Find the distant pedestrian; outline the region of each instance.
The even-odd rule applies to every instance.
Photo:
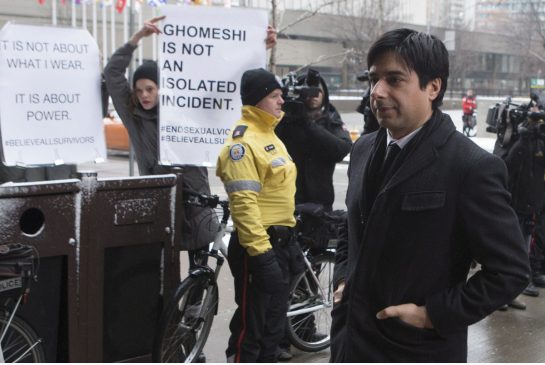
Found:
[[[462,99],[462,104],[463,114],[462,118],[463,124],[463,134],[469,136],[470,131],[475,127],[474,123],[475,119],[474,118],[474,114],[477,108],[476,98],[473,93],[473,89],[469,89],[466,94]]]

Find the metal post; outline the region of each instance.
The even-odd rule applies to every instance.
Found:
[[[130,0],[130,5],[129,28],[129,37],[131,37],[134,32],[134,18],[135,2],[134,0]],[[134,154],[134,150],[131,143],[129,137],[129,176],[134,176],[134,162],[135,158]],[[132,81],[134,66],[134,62],[130,62],[129,67],[129,74],[128,76],[129,84],[132,85]],[[143,11],[143,9],[140,10]]]
[[[52,25],[55,26],[57,25],[57,0],[52,0]]]

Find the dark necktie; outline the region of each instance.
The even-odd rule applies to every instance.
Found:
[[[381,181],[381,185],[386,182],[384,180],[388,173],[391,167],[393,162],[401,150],[401,149],[394,141],[390,142],[387,148],[384,160],[380,172]]]

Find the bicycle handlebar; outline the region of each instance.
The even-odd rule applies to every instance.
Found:
[[[222,205],[219,196],[215,195],[209,195],[201,193],[188,189],[183,189],[182,192],[185,201],[190,204],[203,207],[207,207],[214,208],[218,206],[218,205]]]
[[[182,192],[184,199],[184,201],[188,204],[200,207],[204,207],[215,208],[219,206],[223,209],[223,215],[221,219],[221,224],[226,224],[230,216],[229,204],[228,200],[220,200],[219,196],[215,195],[209,195],[201,193],[196,192],[189,189],[183,189]]]

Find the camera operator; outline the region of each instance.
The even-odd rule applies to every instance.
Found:
[[[324,80],[316,70],[309,69],[306,75],[284,79],[284,91],[286,102],[284,106],[285,116],[276,128],[275,132],[285,145],[297,168],[295,204],[312,203],[323,205],[325,211],[331,211],[335,197],[333,183],[333,176],[336,163],[340,162],[349,153],[352,143],[349,133],[345,128],[341,118],[334,106],[330,104],[328,89]],[[282,361],[291,360],[289,340],[284,338],[278,351],[278,360]],[[317,333],[312,319],[308,324],[309,331],[308,335],[317,338],[326,335]]]
[[[288,97],[284,108],[286,115],[274,131],[286,146],[297,167],[296,194],[295,199],[297,204],[310,202],[323,205],[327,211],[331,211],[334,200],[333,176],[336,163],[340,162],[349,152],[352,144],[349,132],[345,129],[341,118],[334,106],[330,104],[328,91],[325,81],[316,70],[310,69],[306,75],[298,77],[296,88],[297,99]]]
[[[375,131],[379,129],[379,125],[377,120],[371,110],[370,103],[370,89],[371,88],[367,87],[363,94],[361,102],[356,111],[364,116],[364,126],[361,135],[367,134]],[[369,80],[368,74],[370,73],[366,69],[363,73],[357,76],[357,80],[363,82],[368,82]]]
[[[503,152],[508,171],[508,187],[512,197],[511,205],[517,214],[522,231],[527,241],[529,253],[531,257],[530,247],[536,220],[543,212],[545,205],[545,185],[544,181],[545,167],[545,123],[543,119],[543,113],[539,113],[536,105],[533,101],[521,115],[507,111],[514,123],[513,144],[503,143],[504,139],[498,138],[497,144],[502,144],[503,149],[496,148],[496,152]],[[529,284],[522,294],[535,297],[540,294],[533,282],[536,275],[533,275]],[[518,309],[525,309],[525,304],[518,302],[513,302],[508,305]],[[517,110],[524,110],[524,105]],[[536,273],[533,266],[531,272]]]

